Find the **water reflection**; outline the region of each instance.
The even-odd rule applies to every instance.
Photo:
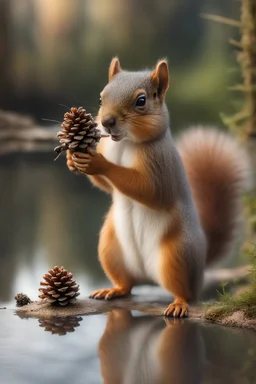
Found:
[[[191,322],[179,320],[170,320],[165,323],[162,318],[140,317],[133,317],[129,311],[116,310],[108,314],[108,318],[106,328],[99,345],[99,354],[103,379],[104,384],[114,384],[127,383],[132,384],[145,383],[149,384],[158,383],[199,383],[201,379],[203,356],[203,342],[199,326]]]
[[[214,326],[205,326],[200,323],[184,320],[169,320],[165,321],[161,318],[156,318],[140,316],[135,317],[128,311],[116,310],[108,314],[107,324],[99,345],[99,355],[103,380],[104,384],[137,383],[158,384],[173,383],[178,384],[189,383],[193,384],[206,383],[226,383],[255,383],[254,379],[256,372],[255,365],[256,351],[255,344],[256,338],[253,333],[250,341],[250,333],[240,331],[236,332],[228,329]]]
[[[82,317],[74,316],[68,316],[70,317],[54,318],[55,317],[48,319],[39,319],[39,326],[43,328],[44,328],[45,331],[49,332],[53,335],[58,334],[56,335],[63,336],[67,334],[67,333],[74,332],[76,328],[80,326],[80,324],[79,324],[83,319]]]
[[[58,317],[44,318],[40,318],[38,319],[39,327],[43,328],[44,331],[49,332],[53,335],[66,336],[68,333],[75,332],[76,328],[80,326],[80,322],[84,319],[80,316],[67,316],[65,317]],[[17,312],[16,315],[21,319],[29,320],[28,316]]]
[[[223,327],[189,320],[169,320],[165,322],[162,317],[141,316],[135,311],[116,310],[106,315],[85,316],[68,319],[60,319],[45,323],[34,318],[22,320],[9,310],[2,310],[0,314],[0,383],[19,384],[69,383],[142,384],[255,384],[256,370],[256,336],[254,332]],[[59,329],[63,327],[74,328],[76,332],[67,332],[65,337],[52,336],[52,327]],[[48,331],[43,331],[46,326]]]

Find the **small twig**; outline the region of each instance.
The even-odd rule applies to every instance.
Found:
[[[201,14],[200,16],[205,19],[207,19],[216,22],[228,25],[234,27],[241,27],[241,23],[239,21],[235,20],[225,17],[217,15],[205,14]]]
[[[244,45],[240,44],[242,43],[233,39],[229,39],[229,43],[232,45],[238,47],[236,48],[241,48],[242,50],[243,46]]]

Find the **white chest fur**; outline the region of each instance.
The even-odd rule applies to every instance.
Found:
[[[125,264],[133,276],[139,279],[148,279],[159,283],[158,269],[159,251],[160,241],[167,229],[170,221],[170,215],[166,213],[160,213],[130,199],[117,191],[114,191],[114,220],[116,232],[122,247]]]
[[[132,275],[138,279],[147,279],[158,282],[158,257],[160,241],[167,229],[170,222],[170,213],[156,211],[147,207],[124,195],[115,189],[113,195],[114,203],[114,222],[117,235],[122,247],[124,260],[126,266]],[[136,149],[132,143],[123,141],[119,143],[109,143],[104,153],[107,159],[119,165],[127,167],[131,167],[135,159],[136,153]]]
[[[132,142],[124,140],[120,142],[115,142],[108,138],[105,146],[104,147],[104,155],[107,159],[108,160],[116,164],[124,166],[131,167],[131,166],[134,161],[136,154],[136,150],[134,145]]]

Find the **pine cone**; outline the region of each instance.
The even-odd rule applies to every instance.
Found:
[[[24,306],[32,302],[30,298],[25,294],[21,293],[17,294],[14,298],[16,301],[16,305],[19,307]]]
[[[55,150],[57,154],[56,160],[62,152],[68,149],[72,152],[82,152],[86,153],[88,147],[95,149],[101,137],[105,137],[109,135],[102,135],[99,129],[96,128],[97,124],[90,113],[86,113],[86,110],[82,107],[77,108],[72,106],[70,112],[66,112],[64,116],[64,120],[61,126],[62,130],[57,133],[57,136],[60,140],[61,145],[56,147]]]
[[[76,327],[80,326],[80,321],[83,321],[82,317],[70,316],[71,317],[60,318],[40,319],[39,320],[39,325],[40,327],[44,327],[44,330],[47,331],[51,332],[51,334],[57,334],[61,336],[64,335],[69,332],[74,332]]]
[[[79,286],[73,278],[73,275],[62,267],[55,267],[47,272],[43,277],[44,281],[40,282],[40,285],[44,287],[38,290],[43,293],[38,297],[43,299],[47,302],[53,304],[57,304],[61,306],[65,306],[70,303],[75,303],[76,298],[79,294]]]

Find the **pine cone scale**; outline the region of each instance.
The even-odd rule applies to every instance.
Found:
[[[69,287],[68,286],[66,287],[60,288],[59,287],[58,292],[61,292],[62,293],[67,291]]]
[[[74,297],[76,294],[76,292],[71,291],[67,293],[65,293],[66,298],[67,297]]]
[[[60,302],[62,302],[66,300],[68,299],[65,297],[61,297],[57,300]]]
[[[60,282],[54,282],[54,285],[57,286],[57,287],[62,285],[62,283]]]
[[[56,299],[52,299],[48,298],[47,301],[49,303],[54,303],[58,300]]]

